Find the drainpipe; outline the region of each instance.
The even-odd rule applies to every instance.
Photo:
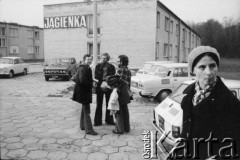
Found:
[[[35,49],[35,25],[33,28],[33,59],[36,59],[36,55],[34,54],[36,54]]]
[[[97,1],[95,0],[93,0],[93,65],[94,69],[96,65],[97,64],[98,56],[98,49],[97,36],[98,32],[97,34]]]
[[[6,56],[7,56],[11,55],[9,53],[9,47],[10,43],[9,36],[9,24],[6,23],[6,34],[5,32],[6,36],[6,43],[5,41],[6,45]]]
[[[179,31],[178,38],[178,62],[180,62],[180,54],[181,40],[181,20],[179,20],[179,26],[178,31],[179,29],[178,33]]]

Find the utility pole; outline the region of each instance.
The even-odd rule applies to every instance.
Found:
[[[98,60],[98,45],[97,34],[98,36],[97,29],[97,0],[93,0],[93,67],[95,68],[96,65]]]

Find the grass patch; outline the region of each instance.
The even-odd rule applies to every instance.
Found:
[[[220,62],[220,66],[219,71],[221,77],[228,79],[235,79],[240,80],[240,59],[231,59],[221,58]]]

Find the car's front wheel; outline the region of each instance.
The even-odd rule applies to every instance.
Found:
[[[45,81],[49,81],[49,77],[45,76]]]
[[[14,72],[11,70],[10,72],[9,70],[9,74],[8,77],[11,78],[14,76]]]
[[[168,90],[164,90],[164,91],[159,92],[156,97],[156,100],[160,103],[172,92]]]

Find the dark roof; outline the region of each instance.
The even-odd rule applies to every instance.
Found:
[[[158,6],[161,7],[170,13],[172,13],[170,14],[176,18],[182,22],[180,23],[182,23],[190,30],[200,37],[202,37],[189,26],[183,21],[174,13],[167,7],[161,2],[158,0],[157,0]]]
[[[32,26],[22,25],[17,23],[11,22],[1,22],[0,20],[0,24],[6,24],[18,26],[23,27],[27,27],[31,28],[36,27],[34,28],[42,30],[44,28],[41,28],[37,26]]]

